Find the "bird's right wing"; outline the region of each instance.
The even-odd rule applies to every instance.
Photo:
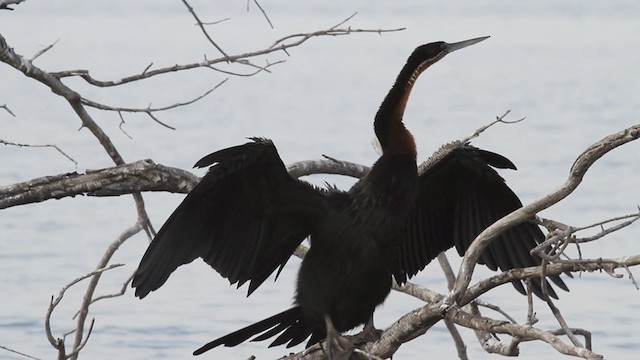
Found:
[[[407,232],[400,242],[398,270],[393,273],[397,281],[402,283],[422,269],[441,252],[454,246],[462,257],[477,235],[504,216],[523,206],[516,194],[507,185],[494,168],[515,169],[515,165],[509,160],[501,155],[474,147],[465,143],[455,142],[444,146],[420,168],[418,198],[407,225]],[[488,265],[489,269],[506,271],[513,269],[540,265],[542,261],[539,256],[529,252],[546,238],[538,226],[529,222],[522,222],[506,230],[487,246],[477,262]],[[544,299],[540,277],[532,278],[532,289],[535,294]],[[559,276],[548,276],[558,287],[568,291],[566,285]],[[512,282],[518,291],[525,293],[524,283],[517,280]],[[551,286],[546,285],[550,296],[557,298],[557,295]]]
[[[200,257],[233,284],[238,282],[238,287],[250,280],[249,295],[267,279],[278,267],[282,268],[296,248],[310,233],[312,225],[324,212],[324,192],[289,175],[272,142],[266,139],[254,138],[252,142],[218,151],[203,158],[196,163],[196,167],[212,166],[209,171],[176,209],[160,230],[148,248],[141,261],[132,283],[136,296],[142,298],[162,285],[176,268]]]

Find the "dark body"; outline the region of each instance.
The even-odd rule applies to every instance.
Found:
[[[290,309],[212,341],[193,353],[199,354],[219,345],[234,346],[253,337],[254,342],[276,337],[271,346],[285,344],[292,346],[309,339],[307,346],[327,338],[329,355],[336,359],[347,359],[355,341],[369,341],[373,335],[372,314],[389,294],[393,277],[401,284],[422,269],[441,252],[455,246],[461,256],[479,232],[523,204],[492,167],[516,169],[509,160],[500,155],[461,143],[454,143],[444,146],[417,170],[415,141],[403,123],[404,110],[416,78],[427,68],[451,52],[486,39],[480,38],[451,44],[440,42],[419,46],[410,56],[376,114],[374,128],[383,152],[370,171],[347,192],[332,188],[320,189],[290,176],[270,140],[256,138],[246,144],[218,151],[196,162],[197,167],[211,166],[210,170],[165,223],[145,253],[132,283],[140,299],[159,288],[177,267],[200,257],[234,285],[249,282],[249,295],[270,275],[283,267],[300,242],[309,237],[312,245],[303,261],[299,272],[294,306]],[[538,265],[542,260],[528,252],[545,238],[539,228],[531,223],[522,223],[506,231],[487,247],[479,260],[490,268],[503,270]],[[339,333],[366,323],[362,337],[347,342]],[[541,297],[541,279],[533,279],[533,291]],[[566,291],[565,285],[558,276],[549,278]],[[520,292],[525,293],[522,283],[517,280],[514,285]],[[556,297],[554,290],[549,286],[550,295]]]
[[[313,322],[320,333],[325,329],[321,314],[329,314],[337,330],[342,332],[366,323],[371,317],[375,308],[384,301],[391,289],[394,265],[397,261],[397,237],[403,230],[410,211],[408,204],[414,203],[416,195],[417,173],[415,158],[410,155],[383,155],[376,163],[370,173],[356,184],[348,193],[332,191],[327,194],[332,207],[311,235],[311,246],[300,268],[297,290],[296,302],[301,305],[306,319]],[[376,171],[395,173],[394,177],[376,177]],[[382,194],[374,199],[368,195],[373,192]],[[388,188],[396,188],[395,192],[388,192]]]

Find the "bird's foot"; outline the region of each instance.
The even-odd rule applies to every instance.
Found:
[[[359,355],[358,359],[375,360],[383,360],[383,359],[375,355],[369,353],[360,349],[356,348],[354,351],[355,354]]]
[[[353,340],[337,334],[333,336],[327,336],[323,347],[322,347],[329,360],[348,360],[353,352],[354,350],[354,344]]]
[[[359,345],[367,343],[373,341],[377,341],[382,335],[383,331],[375,328],[371,322],[369,322],[364,326],[363,331],[358,334],[354,336],[352,340],[355,345]]]

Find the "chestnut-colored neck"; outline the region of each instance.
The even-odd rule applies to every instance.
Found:
[[[374,125],[375,132],[384,153],[399,153],[416,155],[416,145],[413,137],[404,125],[403,120],[404,111],[412,89],[418,76],[436,60],[430,62],[420,61],[411,56],[400,72],[395,82],[382,103],[375,118]]]

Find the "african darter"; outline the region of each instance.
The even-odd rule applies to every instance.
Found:
[[[421,73],[448,54],[486,39],[482,37],[455,43],[436,42],[419,46],[409,57],[375,116],[374,130],[383,152],[369,172],[347,192],[331,187],[319,188],[290,176],[271,141],[253,137],[249,143],[221,150],[204,157],[194,165],[200,168],[210,166],[209,171],[167,220],[145,253],[133,280],[136,296],[142,298],[162,285],[176,268],[200,257],[234,285],[249,282],[248,295],[255,290],[276,270],[280,271],[300,243],[309,237],[311,246],[300,267],[294,304],[292,308],[213,341],[195,351],[196,355],[220,345],[235,346],[257,335],[253,340],[264,340],[278,335],[270,346],[286,344],[289,348],[308,339],[307,347],[326,338],[329,358],[347,359],[355,344],[375,339],[372,317],[375,309],[389,294],[393,278],[401,284],[421,270],[441,252],[453,247],[462,255],[479,233],[498,219],[522,206],[521,202],[493,168],[515,169],[513,163],[501,155],[458,142],[444,146],[419,170],[416,163],[416,146],[413,137],[403,124],[403,116],[408,99],[416,80]],[[479,261],[495,271],[540,265],[542,259],[528,252],[545,238],[539,227],[527,221],[509,229],[487,247]],[[365,330],[358,336],[347,338],[339,334],[363,324]],[[542,296],[540,279],[534,279],[532,289],[538,296]],[[568,290],[559,276],[549,277],[560,288]],[[513,285],[522,293],[526,293],[522,283],[516,280]],[[552,288],[547,287],[551,296],[557,297]]]

